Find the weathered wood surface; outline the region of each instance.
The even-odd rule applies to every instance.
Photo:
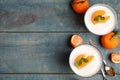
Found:
[[[108,64],[114,67],[117,73],[117,75],[116,76],[112,78],[107,76],[108,80],[119,80],[120,78],[120,64],[114,64],[109,60],[110,54],[114,51],[118,51],[120,47],[120,44],[117,49],[111,50],[107,50],[102,47],[101,46],[99,40],[100,37],[90,33],[88,31],[85,27],[84,22],[84,15],[79,15],[73,12],[71,8],[70,4],[72,0],[0,0],[0,80],[102,80],[102,76],[101,76],[100,72],[96,75],[90,78],[83,78],[76,75],[72,72],[69,66],[68,61],[70,53],[71,52],[73,48],[71,47],[69,42],[70,38],[73,34],[79,34],[83,37],[84,41],[84,44],[89,44],[88,39],[93,39],[96,43],[103,53],[106,60]],[[118,23],[116,26],[115,31],[120,30],[120,9],[119,11],[120,5],[120,0],[89,0],[91,6],[96,3],[104,3],[109,5],[114,8],[117,14],[118,18]]]
[[[69,55],[71,51],[73,48],[71,47],[69,42],[71,35],[76,34],[78,34],[82,36],[84,40],[84,44],[89,44],[88,39],[93,39],[99,47],[99,37],[95,35],[87,33],[9,33],[1,33],[0,36],[0,72],[3,73],[32,73],[30,72],[37,73],[71,73],[71,69],[69,67],[68,61]],[[120,73],[120,64],[113,64],[108,57],[110,57],[110,54],[114,51],[112,50],[107,50],[103,48],[100,46],[105,58],[106,58],[107,62],[116,68],[117,73]],[[119,50],[120,46],[114,50]]]
[[[1,33],[0,36],[0,55],[0,72],[3,73],[24,73],[28,72],[43,73],[67,73],[71,72],[68,62],[69,62],[68,58],[70,53],[73,48],[70,46],[69,39],[70,38],[72,34],[68,33],[15,33],[9,33],[11,34],[5,33]],[[84,38],[85,40],[84,44],[85,43],[88,42],[86,38],[84,37],[89,37],[88,38],[92,37],[96,39],[97,36],[85,34],[81,34]]]
[[[0,0],[0,31],[18,31],[22,32],[31,31],[35,32],[38,31],[79,31],[77,32],[87,31],[84,24],[84,15],[78,15],[73,12],[70,5],[72,0]],[[119,12],[120,5],[120,1],[118,0],[89,0],[90,4],[90,6],[96,3],[105,3],[109,5],[114,8],[118,16],[118,25],[116,25],[116,30],[120,29],[119,27],[120,23],[120,10]]]
[[[99,74],[98,74],[93,77],[87,78],[83,78],[78,76],[74,74],[0,74],[0,79],[3,80],[103,80],[102,76]],[[114,76],[116,77],[107,77],[108,80],[120,80],[120,76],[118,75]]]

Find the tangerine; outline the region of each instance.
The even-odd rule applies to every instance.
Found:
[[[72,7],[75,12],[79,14],[84,13],[85,13],[89,6],[89,4],[88,0],[74,0],[72,3]]]
[[[72,47],[74,47],[74,48],[82,44],[83,43],[83,39],[78,35],[76,34],[72,36],[70,42]]]
[[[116,38],[112,37],[116,34],[113,32],[111,32],[107,34],[102,36],[101,39],[101,43],[104,48],[108,49],[112,49],[116,48],[119,44],[119,38]]]
[[[112,53],[111,55],[111,59],[113,63],[120,63],[120,54],[118,53]]]

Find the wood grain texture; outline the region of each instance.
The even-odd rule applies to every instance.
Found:
[[[84,15],[79,15],[73,12],[73,11],[71,7],[71,1],[73,0],[44,0],[46,1],[40,0],[12,0],[0,0],[0,31],[20,31],[24,32],[37,31],[77,31],[82,32],[87,31],[84,24]],[[118,16],[118,23],[115,30],[116,30],[120,29],[119,27],[120,23],[120,13],[119,9],[120,5],[120,1],[118,0],[111,0],[113,1],[107,0],[89,0],[91,7],[93,4],[100,3],[104,3],[109,5],[114,8]]]
[[[9,33],[11,34],[5,33],[1,33],[0,36],[0,73],[38,73],[72,73],[68,63],[70,52],[71,52],[73,48],[71,46],[69,42],[70,38],[74,33],[15,33]],[[89,44],[88,39],[93,39],[96,43],[96,45],[100,45],[99,41],[99,37],[89,33],[80,33],[84,40],[84,44]],[[114,50],[106,50],[100,46],[102,53],[103,51],[104,56],[109,64],[110,64],[114,67],[115,67],[117,73],[120,73],[120,67],[119,69],[120,64],[115,64],[111,63],[108,57],[111,53]],[[120,45],[119,47],[115,50],[119,49]]]
[[[102,80],[102,77],[99,71],[97,75],[89,78],[83,78],[78,76],[73,73],[69,66],[69,57],[70,53],[73,49],[71,46],[69,41],[71,36],[74,34],[78,34],[83,37],[84,41],[83,45],[84,44],[89,44],[88,40],[90,39],[95,40],[96,44],[103,54],[104,59],[107,61],[108,65],[110,65],[115,68],[115,70],[117,74],[115,77],[111,77],[107,76],[108,80],[119,80],[120,78],[120,64],[115,64],[110,61],[110,54],[115,51],[119,50],[120,46],[117,48],[113,50],[107,50],[103,48],[100,44],[100,40],[99,42],[100,37],[93,34],[89,33],[85,26],[84,21],[84,13],[83,15],[79,15],[73,12],[72,8],[71,7],[71,1],[73,0],[0,0],[0,80]],[[120,26],[120,0],[89,0],[90,6],[97,3],[104,3],[109,5],[114,8],[117,14],[118,18],[118,23],[114,31],[118,31],[120,29],[119,24]]]
[[[1,74],[0,77],[1,80],[103,80],[102,75],[100,74],[94,76],[89,78],[86,78],[80,77],[74,74]],[[107,75],[107,79],[110,80],[119,80],[120,78],[120,76],[118,75],[114,76],[116,77],[108,77]]]
[[[49,73],[67,73],[71,72],[71,69],[69,68],[68,59],[70,53],[73,48],[70,45],[69,40],[72,34],[66,33],[15,33],[9,33],[11,34],[5,33],[1,33],[0,36],[1,37],[0,40],[0,72],[2,73],[6,72],[5,73],[9,72],[12,73],[18,72],[16,73],[22,72],[22,73],[26,72]],[[83,37],[89,36],[87,35],[83,35]],[[94,37],[96,36],[92,35],[90,35]],[[86,40],[85,42],[87,42]]]

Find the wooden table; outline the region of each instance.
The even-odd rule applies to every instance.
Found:
[[[115,68],[116,72],[117,75],[115,77],[111,77],[107,76],[108,80],[120,80],[120,64],[115,64],[110,61],[109,57],[112,52],[120,49],[120,45],[119,47],[113,50],[107,50],[103,48],[100,44],[99,40],[100,36],[97,36],[89,32],[85,27],[83,17],[84,19],[84,15],[79,15],[73,12],[71,8],[70,4],[72,0],[0,0],[0,80],[102,80],[102,76],[100,71],[99,73],[94,76],[89,78],[84,78],[80,77],[73,73],[71,69],[70,68],[68,61],[69,61],[69,55],[73,48],[71,46],[69,41],[71,36],[74,34],[78,34],[81,35],[84,40],[84,44],[88,44],[88,39],[93,39],[99,47],[104,54],[104,56],[106,59],[107,63]],[[89,0],[90,4],[90,6],[96,3],[104,3],[109,5],[114,8],[117,13],[118,19],[118,23],[114,31],[118,31],[120,28],[120,12],[119,7],[120,9],[120,0]]]

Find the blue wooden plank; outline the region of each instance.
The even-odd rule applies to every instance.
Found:
[[[89,78],[86,78],[80,77],[74,74],[0,74],[0,79],[3,80],[103,80],[102,76],[100,75],[102,74],[98,74]],[[116,75],[115,77],[108,77],[107,75],[107,79],[110,80],[119,80],[120,79],[120,75]]]
[[[73,74],[58,74],[60,75],[56,74],[52,74],[54,75],[48,74],[34,74],[36,75],[32,74],[34,75],[30,74],[26,75],[28,74],[22,74],[18,75],[20,74],[16,75],[12,75],[2,74],[4,75],[0,75],[0,78],[3,80],[22,80],[20,79],[25,80],[55,80],[53,79],[58,80],[82,80],[80,79],[84,80],[82,79],[86,80],[90,79],[93,80],[97,80],[95,79],[99,80],[103,80],[102,79],[101,75],[95,75],[94,77],[88,78],[83,78]]]
[[[49,73],[72,73],[72,72],[69,66],[68,62],[68,58],[70,53],[73,48],[70,46],[69,42],[69,38],[70,38],[72,34],[66,33],[10,33],[12,34],[6,33],[1,33],[0,36],[0,72],[3,73],[22,73],[26,72]],[[85,37],[90,35],[87,34],[86,34],[82,36]],[[98,36],[91,35],[92,37],[96,37]],[[88,42],[87,40],[84,42]]]
[[[40,0],[12,0],[14,1],[8,0],[1,0],[0,3],[0,31],[35,31],[81,31],[79,32],[87,31],[84,24],[84,15],[78,15],[74,13],[70,5],[71,0],[56,0],[58,1],[50,0],[44,0],[46,1]],[[118,0],[111,0],[113,1],[105,0],[89,0],[91,6],[96,3],[105,3],[113,7],[116,11],[118,15],[118,25],[116,26],[116,30],[120,29],[119,28],[118,26],[120,25],[120,18],[119,14],[120,14],[119,10],[120,4],[119,6],[120,1]]]
[[[79,15],[74,13],[70,6],[70,4],[71,0],[0,0],[0,32],[8,31],[9,32],[14,32],[12,33],[0,33],[0,80],[53,80],[85,80],[102,80],[102,75],[98,74],[93,77],[89,78],[83,78],[78,76],[74,74],[73,73],[70,68],[68,62],[69,55],[73,48],[69,45],[69,40],[72,34],[76,34],[72,32],[86,32],[88,31],[85,27],[83,19],[85,15]],[[93,39],[96,43],[96,45],[100,48],[104,55],[104,57],[109,65],[113,66],[118,74],[120,74],[120,64],[115,64],[111,62],[109,57],[112,52],[115,51],[119,50],[120,46],[117,48],[113,50],[107,50],[103,48],[100,44],[99,40],[99,36],[87,33],[77,33],[82,36],[84,40],[84,44],[88,44],[88,39]],[[90,4],[90,6],[97,3],[104,3],[109,5],[113,7],[117,13],[118,17],[118,23],[116,26],[115,30],[119,30],[120,20],[120,10],[119,12],[120,5],[120,1],[118,0],[89,0]],[[110,80],[119,80],[120,76],[118,75],[114,77],[106,77]],[[18,73],[16,74],[1,74],[3,73]],[[26,32],[24,33],[18,33],[20,32]],[[23,74],[23,73],[27,73],[27,74]],[[22,74],[17,74],[20,73]]]
[[[69,41],[72,34],[76,34],[74,33],[9,33],[1,33],[0,36],[0,73],[73,73],[70,68],[68,62],[69,55],[73,48],[71,46]],[[115,64],[111,63],[108,57],[109,55],[113,50],[107,50],[100,46],[99,39],[99,37],[95,35],[88,33],[80,33],[84,40],[84,44],[89,44],[88,39],[93,39],[99,47],[104,54],[104,56],[109,64],[110,64],[114,67],[115,67],[117,73],[120,73],[120,67],[119,69],[120,64]],[[119,47],[114,50],[117,50],[120,48],[120,45]]]

